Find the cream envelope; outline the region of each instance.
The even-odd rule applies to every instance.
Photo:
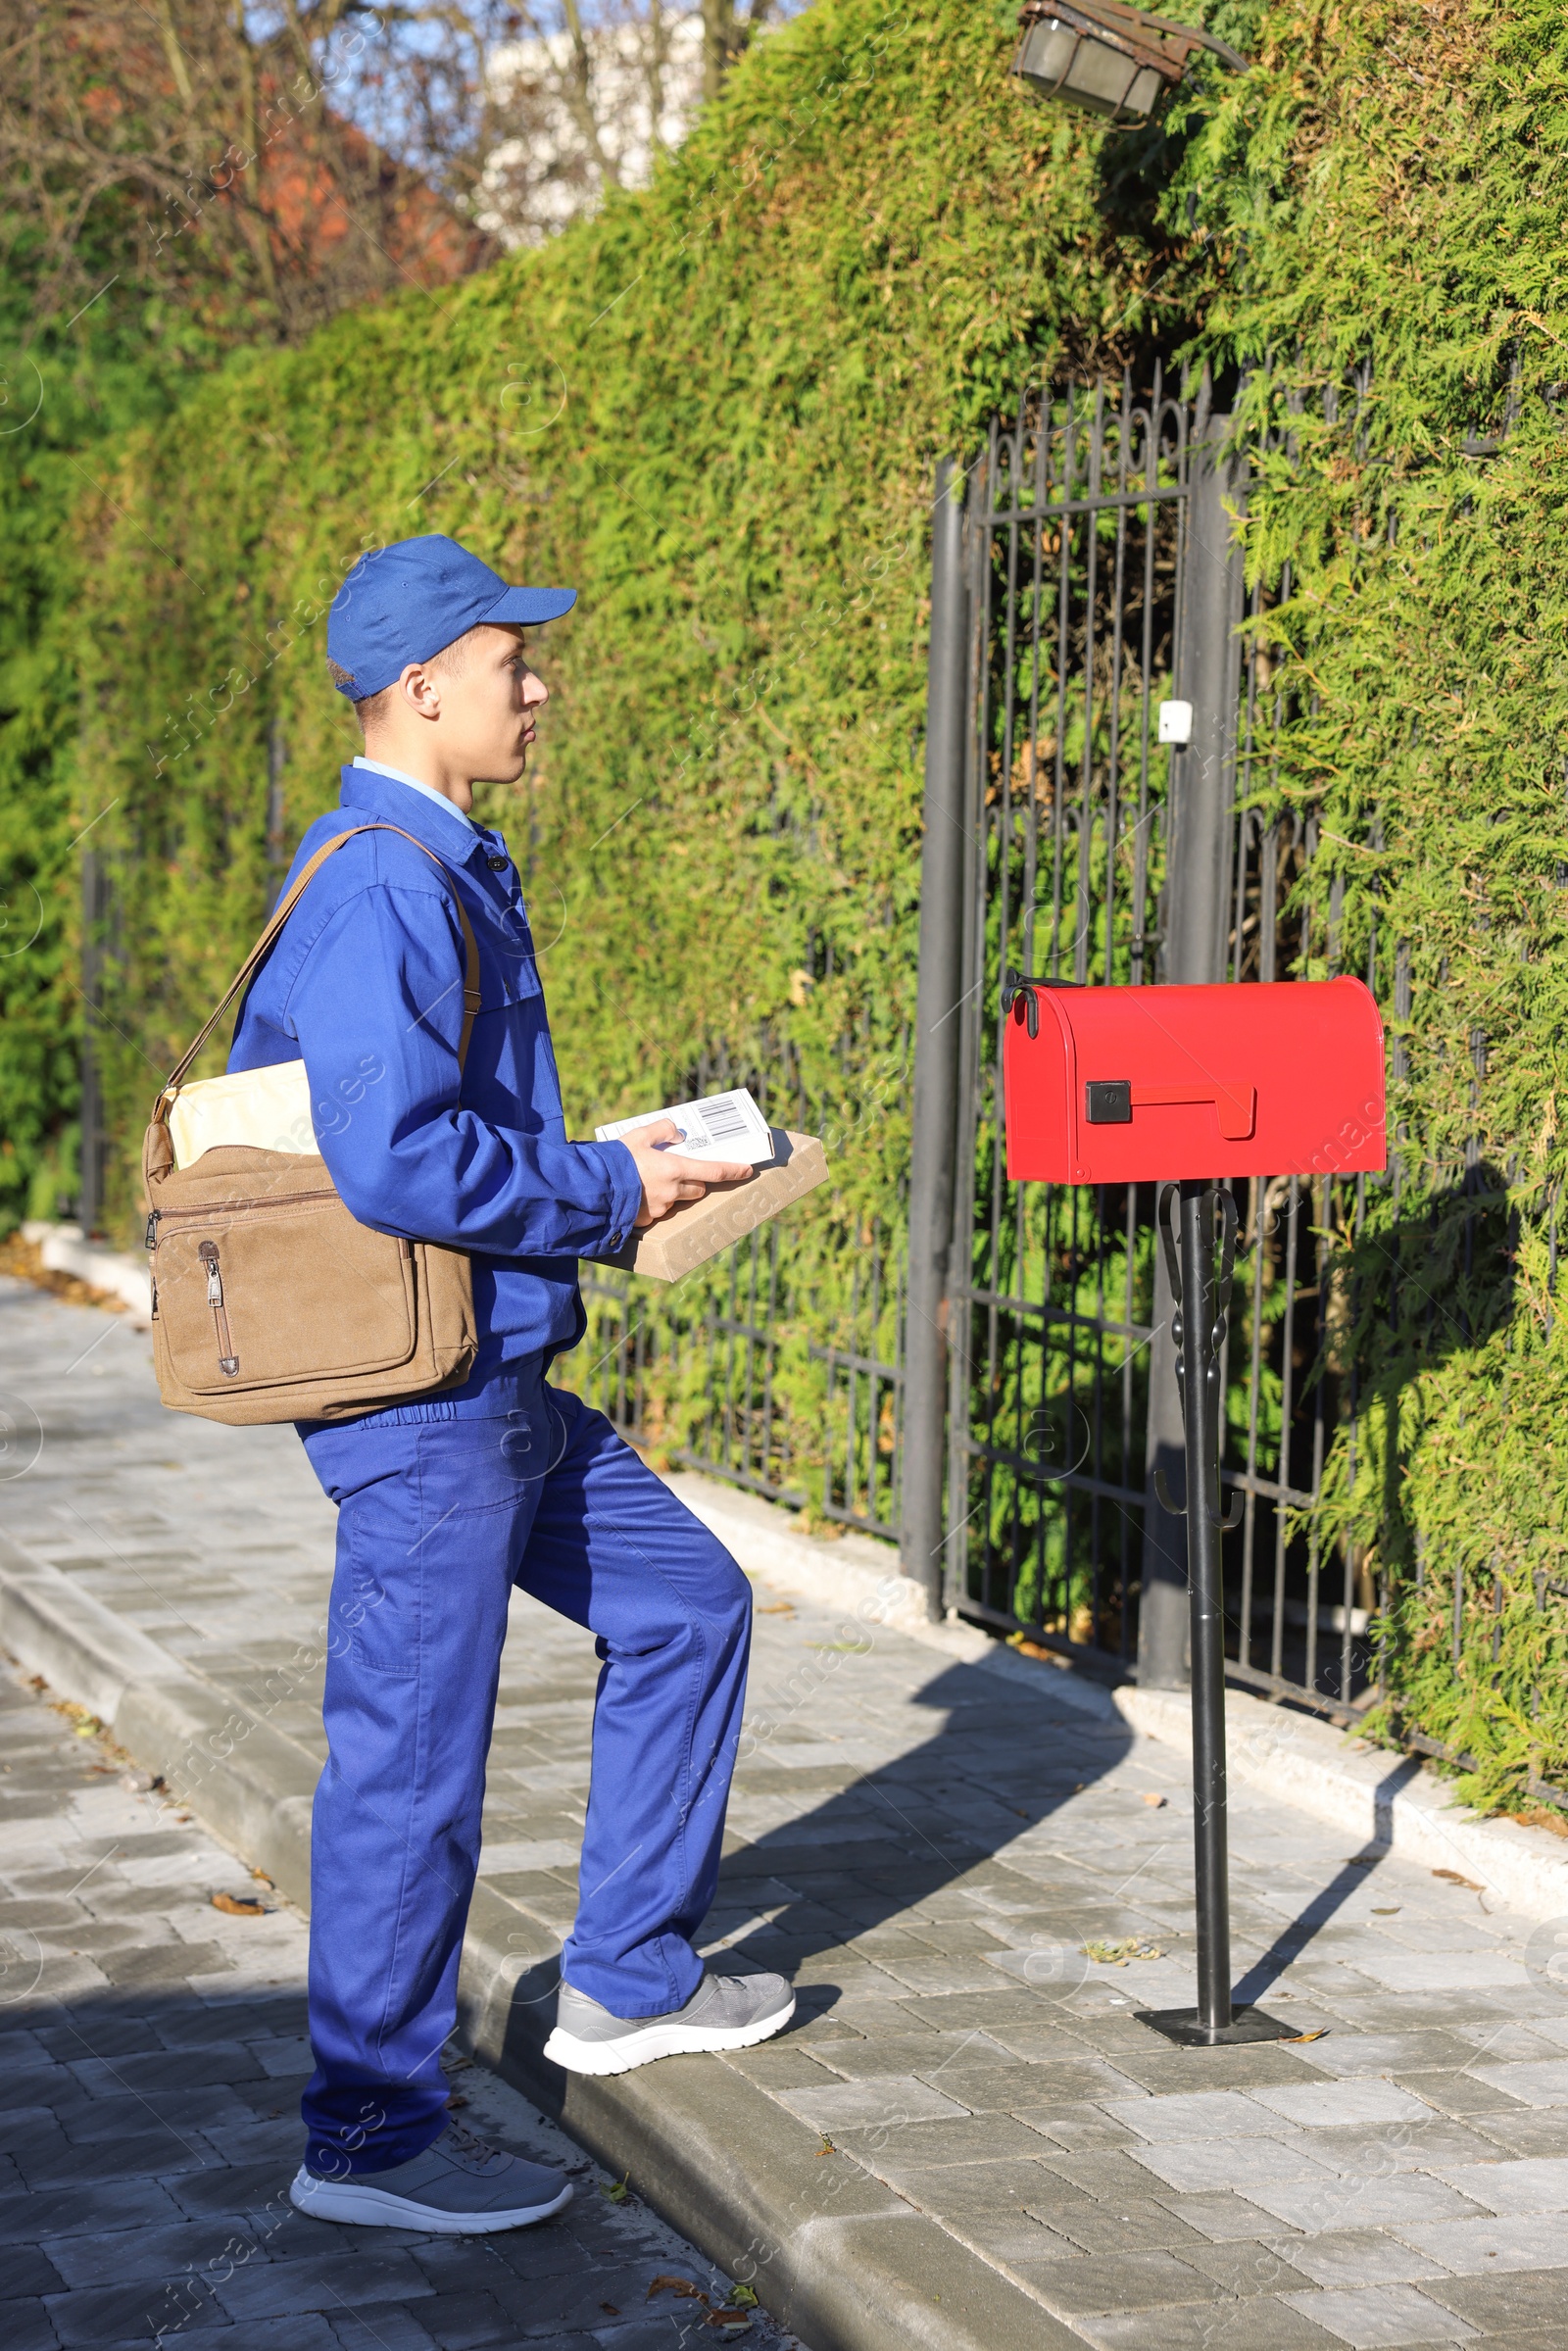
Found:
[[[298,1059],[183,1086],[170,1111],[169,1124],[177,1168],[188,1167],[209,1149],[224,1145],[244,1145],[282,1152],[309,1153],[318,1150],[311,1116],[310,1089],[304,1062]]]

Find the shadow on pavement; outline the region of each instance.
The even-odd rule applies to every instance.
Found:
[[[1054,1702],[1049,1686],[1038,1691],[968,1664],[938,1671],[912,1702],[945,1718],[934,1738],[834,1789],[816,1807],[727,1852],[715,1905],[715,1925],[738,1909],[769,1924],[754,1936],[738,1935],[732,1946],[756,1964],[792,1975],[859,1938],[886,1934],[879,1954],[908,1989],[889,1997],[970,1998],[969,1984],[1001,1991],[1064,1987],[1065,1969],[1082,1974],[1084,1939],[1148,1931],[1146,1918],[1133,1917],[1068,1855],[1047,1883],[1007,1867],[1005,1848],[1050,1822],[1061,1804],[1114,1769],[1135,1745],[1135,1735],[1115,1716]],[[828,1666],[803,1665],[785,1692],[786,1703],[757,1714],[736,1775],[742,1804],[800,1795],[813,1769],[843,1780],[831,1743],[854,1740],[857,1715],[876,1715],[875,1693],[845,1688],[841,1699]],[[1001,1948],[980,1931],[964,1945],[961,1911],[947,1935],[931,1926],[936,1944],[898,1940],[899,1918],[965,1881],[977,1923],[988,1915],[1017,1931],[1018,1948],[998,1968],[982,1959],[982,1950]],[[799,2014],[824,2014],[839,2002],[840,1988],[829,1978],[798,1984]],[[1171,1815],[1185,1868],[1190,1843],[1186,1815]],[[818,1761],[804,1766],[788,1757],[802,1743],[815,1749]],[[1149,1856],[1130,1856],[1131,1876]]]

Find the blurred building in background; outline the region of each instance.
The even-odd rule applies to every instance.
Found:
[[[473,204],[476,226],[510,247],[538,243],[598,207],[608,186],[637,189],[649,184],[657,157],[682,142],[704,96],[705,27],[701,13],[670,14],[654,1],[646,10],[588,26],[580,24],[497,45],[488,59],[490,110],[502,133],[490,147]]]

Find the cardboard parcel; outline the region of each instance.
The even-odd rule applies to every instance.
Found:
[[[828,1164],[821,1140],[791,1131],[773,1128],[773,1159],[743,1180],[712,1187],[702,1200],[683,1204],[654,1225],[637,1232],[622,1250],[600,1261],[662,1282],[676,1282],[774,1217],[827,1180]]]

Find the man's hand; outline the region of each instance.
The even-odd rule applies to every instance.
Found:
[[[701,1199],[710,1185],[733,1182],[751,1177],[755,1171],[749,1162],[725,1162],[688,1157],[664,1147],[679,1140],[679,1130],[671,1119],[663,1119],[636,1128],[619,1139],[634,1158],[642,1185],[642,1207],[634,1222],[637,1228],[649,1227],[684,1202]]]

